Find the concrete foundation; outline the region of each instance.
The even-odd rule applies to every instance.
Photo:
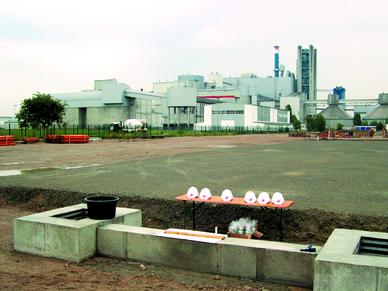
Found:
[[[94,255],[96,250],[96,231],[97,227],[113,223],[141,226],[141,211],[136,209],[120,208],[116,208],[116,217],[109,220],[94,220],[87,218],[76,220],[66,219],[52,216],[81,209],[86,209],[86,204],[79,204],[73,206],[61,208],[53,210],[21,217],[14,220],[14,246],[15,250],[27,253],[50,257],[53,257],[67,260],[77,262]]]
[[[311,287],[313,283],[314,271],[314,260],[317,254],[301,252],[300,249],[305,247],[304,245],[265,241],[228,238],[217,243],[209,243],[164,237],[163,230],[112,224],[97,228],[97,252],[103,255],[160,264],[175,267],[198,271],[256,279],[269,282],[282,283],[297,286]]]
[[[375,238],[388,239],[388,233],[371,232],[355,230],[339,229],[335,229],[317,257],[315,263],[314,290],[323,290],[327,291],[334,290],[374,290],[388,290],[388,257],[384,256],[363,254],[358,254],[357,251],[361,237],[370,237]]]
[[[38,255],[58,258],[78,262],[97,253],[112,257],[159,264],[192,270],[240,277],[275,283],[305,287],[314,286],[314,290],[388,290],[388,257],[384,248],[388,239],[388,233],[382,233],[341,229],[334,230],[323,248],[316,247],[316,253],[301,252],[305,245],[268,241],[231,238],[227,237],[223,240],[198,241],[199,233],[195,233],[197,242],[188,236],[168,236],[163,229],[142,228],[141,210],[122,208],[116,208],[116,217],[108,220],[92,220],[88,218],[73,220],[54,216],[86,208],[85,204],[70,206],[14,219],[14,244],[15,250]],[[378,242],[378,248],[373,244],[373,240]],[[361,236],[364,243],[360,247]],[[383,251],[379,250],[382,244]]]

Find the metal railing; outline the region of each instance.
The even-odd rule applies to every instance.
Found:
[[[288,126],[268,126],[259,128],[241,127],[226,127],[216,126],[191,128],[186,126],[164,127],[152,127],[148,126],[147,129],[129,132],[120,130],[112,130],[111,126],[106,124],[100,125],[90,125],[82,127],[75,125],[68,125],[65,127],[53,126],[46,129],[41,128],[37,129],[27,128],[11,128],[11,125],[6,128],[0,128],[0,135],[13,135],[15,140],[21,140],[24,138],[32,137],[45,138],[48,134],[69,135],[77,134],[88,135],[91,137],[98,137],[103,139],[116,138],[130,139],[131,138],[143,138],[159,136],[165,137],[176,136],[189,136],[212,135],[228,135],[251,134],[282,133],[289,132]]]

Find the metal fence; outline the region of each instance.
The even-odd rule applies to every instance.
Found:
[[[69,125],[65,127],[52,126],[46,129],[19,128],[17,129],[9,127],[7,128],[0,128],[0,135],[13,135],[16,140],[22,140],[23,138],[32,137],[44,138],[49,134],[57,134],[66,135],[78,134],[89,135],[90,137],[111,138],[135,138],[139,137],[172,136],[187,136],[210,135],[226,135],[249,134],[281,133],[289,131],[288,127],[271,127],[271,126],[260,128],[238,127],[222,127],[218,126],[206,127],[198,127],[195,129],[187,127],[161,128],[163,127],[149,127],[145,130],[128,132],[119,130],[114,130],[108,125],[89,125],[85,127],[81,127],[77,125]]]

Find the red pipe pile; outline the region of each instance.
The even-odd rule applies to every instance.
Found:
[[[57,135],[51,134],[47,136],[46,141],[46,142],[53,143],[89,143],[89,138],[91,138],[87,135]]]
[[[0,136],[0,146],[11,146],[15,145],[14,140],[14,136],[12,135],[7,135],[3,136]]]
[[[64,143],[89,143],[89,136],[87,135],[61,135],[61,142]]]

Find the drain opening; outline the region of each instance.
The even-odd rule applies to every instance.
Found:
[[[366,255],[370,255],[387,256],[388,258],[388,239],[375,238],[367,237],[361,237],[360,242],[358,248],[356,252],[357,254]]]
[[[87,209],[77,209],[79,210],[69,211],[71,212],[62,213],[55,215],[52,216],[52,217],[68,219],[73,220],[80,220],[88,217],[88,213]]]

